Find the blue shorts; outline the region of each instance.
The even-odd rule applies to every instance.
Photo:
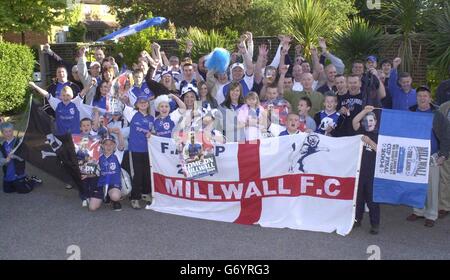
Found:
[[[91,189],[89,195],[90,198],[94,198],[101,199],[103,200],[105,196],[104,191],[104,186],[98,186],[96,187]],[[121,190],[121,186],[117,185],[111,185],[110,187],[109,185],[108,191],[112,189],[116,189]]]

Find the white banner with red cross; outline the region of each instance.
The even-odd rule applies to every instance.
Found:
[[[191,217],[244,224],[258,224],[264,227],[287,228],[325,232],[336,232],[341,235],[346,235],[351,231],[354,219],[358,178],[362,147],[361,136],[334,138],[316,134],[299,133],[295,135],[263,139],[253,143],[229,143],[215,146],[214,151],[216,158],[218,173],[198,180],[186,180],[183,174],[175,142],[171,139],[152,136],[149,142],[149,146],[152,169],[152,180],[154,200],[151,209],[161,212]]]

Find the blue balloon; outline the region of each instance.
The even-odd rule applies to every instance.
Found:
[[[208,69],[214,71],[218,73],[225,73],[227,69],[230,62],[230,53],[225,49],[221,48],[217,48],[207,56],[206,60],[205,65]]]

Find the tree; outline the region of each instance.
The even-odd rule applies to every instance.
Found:
[[[380,15],[380,19],[393,24],[396,28],[394,34],[386,34],[385,39],[388,45],[390,45],[399,40],[400,43],[398,51],[398,56],[402,59],[401,70],[404,72],[412,72],[414,60],[413,55],[413,43],[417,42],[420,44],[418,40],[424,34],[419,32],[423,25],[423,13],[425,9],[424,2],[421,0],[393,0],[382,4],[382,12]]]
[[[4,33],[9,31],[16,32],[20,32],[22,35],[22,44],[26,43],[24,33],[27,31],[41,31],[45,32],[49,30],[52,25],[62,25],[68,13],[67,4],[67,0],[55,0],[45,1],[41,0],[37,1],[31,0],[19,0],[15,1],[4,1],[0,10],[0,33]]]
[[[436,69],[438,74],[438,78],[444,79],[448,74],[450,67],[450,3],[445,8],[441,9],[438,8],[439,13],[437,13],[432,17],[427,17],[425,23],[425,33],[429,42],[430,49],[429,56],[432,66]]]
[[[221,29],[225,27],[224,22],[230,18],[243,16],[245,12],[250,6],[252,0],[237,0],[217,1],[199,0],[195,1],[189,0],[168,0],[164,1],[152,0],[128,0],[124,1],[114,0],[107,0],[103,2],[110,6],[112,12],[116,14],[121,25],[124,26],[146,19],[149,12],[156,16],[161,16],[166,18],[172,22],[178,27],[186,27],[195,26],[206,30],[217,29]]]

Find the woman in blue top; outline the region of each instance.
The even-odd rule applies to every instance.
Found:
[[[110,83],[105,81],[101,81],[99,85],[97,86],[95,95],[94,97],[91,105],[95,107],[101,108],[106,110],[106,108],[107,96],[110,91],[111,87]]]
[[[232,142],[245,141],[245,136],[244,129],[238,127],[238,122],[237,117],[239,108],[244,104],[243,90],[242,85],[238,82],[231,82],[228,88],[228,92],[225,100],[219,108],[223,116],[223,129],[227,142]]]
[[[133,209],[140,209],[139,200],[143,198],[147,201],[147,205],[151,204],[151,178],[148,148],[148,140],[151,136],[151,132],[154,126],[154,117],[150,115],[149,97],[145,95],[137,97],[134,110],[132,107],[126,106],[123,112],[124,116],[130,124],[129,147],[134,174],[132,178],[131,205]]]

